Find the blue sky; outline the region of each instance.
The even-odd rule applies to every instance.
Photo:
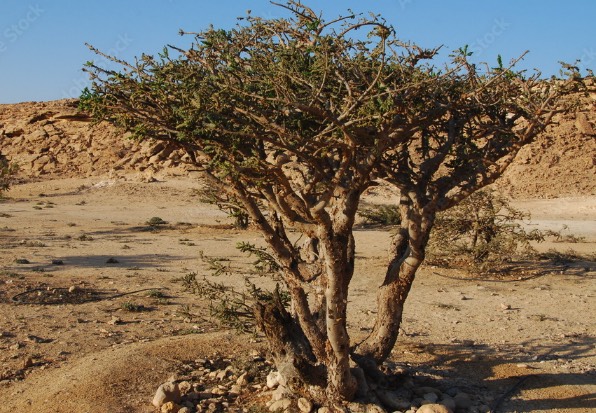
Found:
[[[190,39],[178,36],[178,30],[197,31],[210,25],[229,28],[250,8],[254,16],[277,17],[284,15],[284,11],[264,0],[247,1],[231,0],[77,0],[0,0],[0,103],[51,100],[77,96],[87,84],[87,76],[80,70],[85,61],[97,59],[83,44],[87,42],[128,61],[142,53],[156,54],[165,44],[186,45]],[[356,11],[381,13],[396,29],[399,37],[426,47],[445,45],[441,55],[446,56],[452,51],[468,43],[479,61],[495,62],[499,53],[506,62],[527,50],[531,51],[519,67],[531,69],[538,68],[547,76],[558,74],[558,60],[572,62],[582,58],[581,68],[596,68],[596,0],[555,1],[551,0],[373,0],[365,1],[347,0],[339,1],[307,0],[306,4],[323,13],[329,19],[351,8]]]

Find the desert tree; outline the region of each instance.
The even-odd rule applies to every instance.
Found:
[[[319,401],[333,403],[353,399],[363,380],[379,379],[377,367],[387,358],[396,342],[405,302],[416,273],[423,260],[436,213],[448,209],[501,176],[518,151],[546,127],[561,108],[558,97],[567,94],[572,81],[543,82],[536,73],[529,76],[499,62],[494,67],[471,64],[466,47],[452,54],[450,64],[439,67],[431,64],[439,49],[426,49],[398,40],[392,27],[380,16],[351,13],[329,20],[297,1],[276,5],[287,10],[288,18],[265,19],[248,15],[230,30],[211,27],[193,35],[195,40],[188,50],[168,45],[158,56],[143,55],[132,63],[110,58],[121,65],[119,70],[106,69],[88,61],[86,68],[93,80],[93,88],[84,97],[84,104],[100,119],[106,119],[132,132],[135,137],[172,142],[187,151],[192,163],[203,170],[212,188],[228,195],[243,207],[254,226],[260,231],[278,267],[291,301],[287,307],[277,294],[254,307],[257,323],[267,338],[284,386],[293,391],[306,392]],[[357,250],[352,230],[362,193],[381,179],[399,189],[401,224],[389,252],[385,277],[378,289],[377,314],[370,335],[360,343],[351,342],[347,327],[347,303]]]
[[[0,152],[0,197],[2,196],[3,192],[7,191],[15,180],[15,176],[19,169],[18,165],[10,160]]]

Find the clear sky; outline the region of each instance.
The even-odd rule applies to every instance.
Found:
[[[262,17],[279,17],[285,15],[284,11],[265,0],[244,1],[232,0],[0,0],[0,103],[51,100],[77,96],[88,83],[86,74],[80,71],[85,61],[98,59],[83,44],[87,42],[126,61],[142,53],[155,54],[166,44],[185,46],[192,39],[178,36],[179,29],[198,31],[211,24],[228,29],[236,23],[236,17],[245,15],[247,9]],[[478,60],[494,63],[499,53],[506,62],[527,50],[531,51],[520,67],[529,69],[538,68],[547,76],[558,74],[560,60],[571,62],[581,58],[581,68],[596,69],[596,0],[361,0],[305,0],[304,2],[330,19],[351,8],[355,11],[381,13],[396,29],[399,37],[426,47],[445,46],[441,54],[446,57],[451,51],[468,44]]]

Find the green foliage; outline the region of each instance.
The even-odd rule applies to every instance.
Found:
[[[272,256],[265,247],[258,247],[253,244],[246,242],[239,242],[236,247],[238,250],[251,256],[255,256],[256,258],[252,265],[258,275],[272,275],[278,274],[281,268],[273,255]]]
[[[385,205],[368,205],[362,208],[358,211],[359,215],[363,218],[366,223],[375,225],[388,226],[399,225],[401,221],[401,217],[398,208],[393,205]]]
[[[544,234],[538,230],[526,231],[521,224],[530,218],[530,214],[522,212],[510,206],[508,199],[498,193],[488,190],[476,192],[456,206],[437,215],[429,244],[429,255],[434,258],[459,256],[468,258],[471,263],[482,266],[510,260],[520,253],[526,255],[533,252],[530,241],[541,242],[544,238]]]
[[[101,98],[96,92],[91,90],[86,86],[81,93],[79,98],[78,109],[85,112],[91,112],[95,109],[98,108],[101,103]]]
[[[127,301],[128,302],[123,302],[120,306],[121,309],[130,312],[140,312],[149,311],[149,308],[141,304],[138,304],[133,302]]]
[[[5,156],[0,153],[0,198],[4,192],[9,189],[10,185],[15,182],[15,176],[19,170],[18,165],[14,163],[9,161]]]
[[[290,298],[287,292],[281,290],[278,284],[274,292],[270,292],[258,287],[245,278],[245,291],[240,292],[233,288],[220,283],[209,280],[205,277],[201,280],[196,280],[197,273],[189,273],[184,279],[183,283],[186,289],[197,295],[210,301],[210,316],[216,319],[226,326],[242,332],[255,332],[255,321],[254,308],[256,302],[269,302],[274,300],[278,296],[280,300],[285,306],[289,304]]]
[[[473,194],[456,206],[437,214],[428,246],[428,254],[431,261],[438,262],[458,257],[478,266],[486,266],[511,259],[520,254],[526,255],[535,253],[529,242],[533,241],[540,242],[548,235],[562,240],[561,232],[532,230],[528,232],[523,228],[522,223],[530,219],[530,214],[522,212],[510,206],[508,199],[498,193],[488,190],[482,190]],[[380,225],[399,225],[401,220],[398,208],[392,205],[371,205],[358,212],[367,222]],[[572,236],[565,239],[574,239]]]
[[[235,227],[242,229],[247,229],[250,222],[249,216],[242,204],[234,197],[227,193],[209,186],[207,186],[198,191],[197,191],[200,201],[209,204],[216,205],[218,209],[225,213],[234,220]]]
[[[166,221],[159,217],[153,217],[146,221],[146,224],[152,227],[156,227],[166,225],[167,223]]]

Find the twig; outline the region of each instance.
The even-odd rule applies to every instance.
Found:
[[[498,398],[494,401],[490,408],[490,413],[497,413],[498,409],[503,402],[509,398],[518,391],[523,384],[530,378],[537,378],[537,375],[526,375],[516,382],[511,388]]]

